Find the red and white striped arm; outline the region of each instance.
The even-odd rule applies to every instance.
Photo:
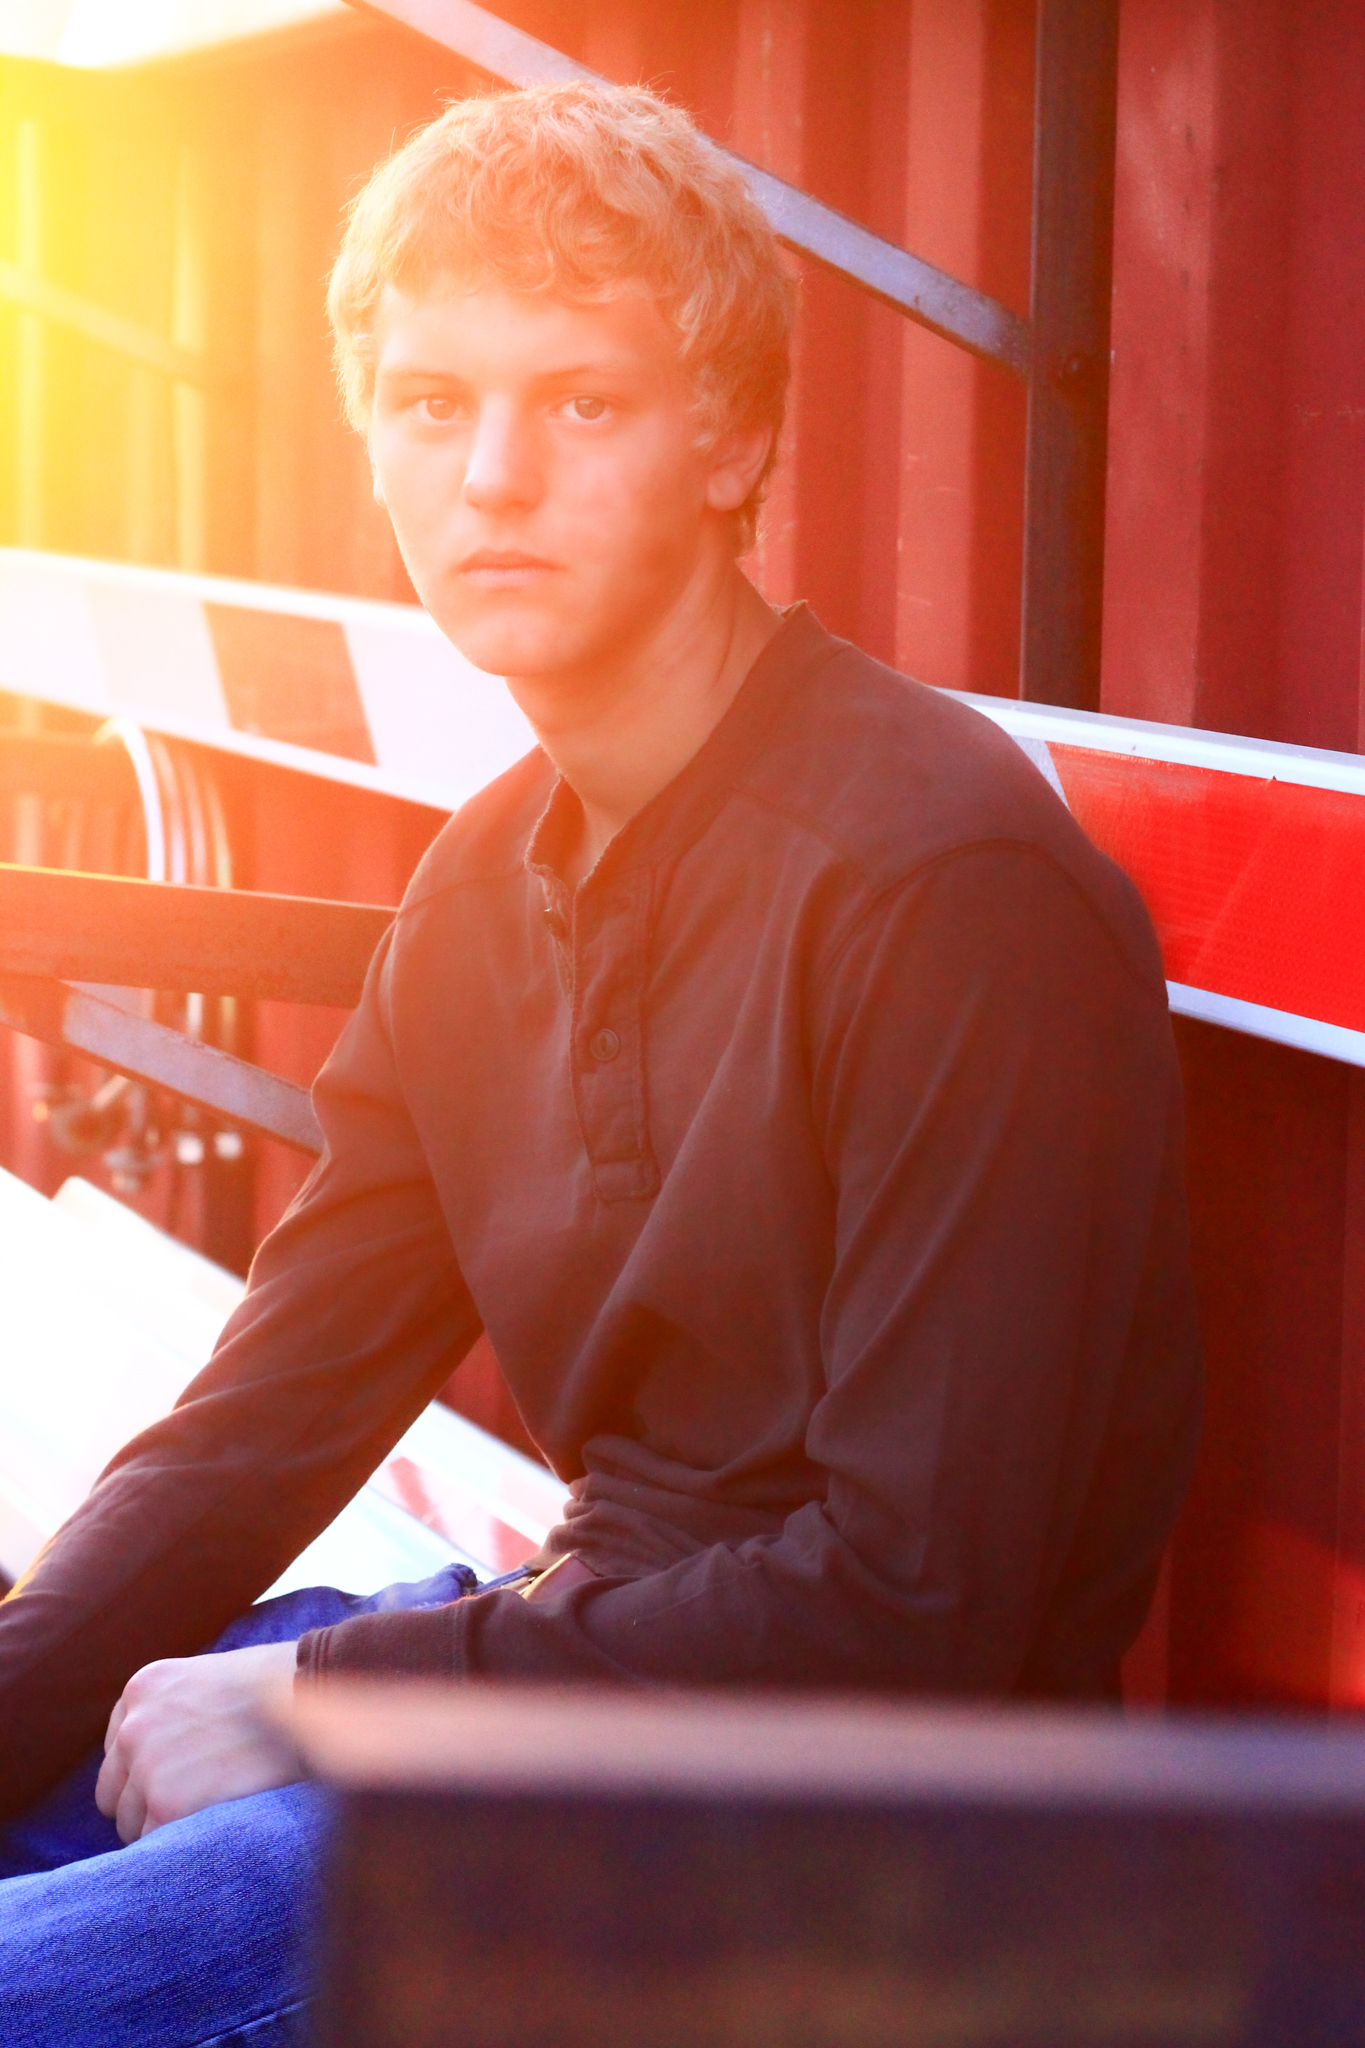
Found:
[[[0,549],[0,688],[104,716],[123,715],[152,730],[452,810],[531,745],[530,729],[498,681],[468,665],[417,607]],[[1358,1065],[1365,1065],[1365,950],[1349,937],[1365,902],[1365,758],[988,697],[964,697],[1022,744],[1092,837],[1133,876],[1151,911],[1163,946],[1172,1008],[1179,1013]]]
[[[450,810],[506,768],[534,743],[530,729],[500,681],[465,662],[419,607],[0,548],[0,689],[103,717],[129,717],[149,730]]]
[[[1365,1061],[1365,757],[986,697],[968,699],[1036,755],[1044,747],[1062,791],[1084,830],[1135,880],[1153,917],[1163,949],[1171,1007],[1179,1013],[1359,1066]]]

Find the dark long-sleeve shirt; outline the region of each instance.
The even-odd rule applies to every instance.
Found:
[[[174,1413],[126,1446],[0,1614],[0,1795],[12,1810],[89,1745],[133,1669],[209,1641],[338,1511],[486,1327],[532,1435],[574,1495],[547,1551],[577,1550],[600,1580],[542,1606],[494,1591],[430,1612],[363,1617],[304,1638],[303,1668],[902,1688],[939,1693],[1111,1696],[1119,1655],[1139,1626],[1193,1454],[1199,1382],[1181,1187],[1180,1094],[1158,951],[1142,904],[1011,741],[971,709],[885,670],[796,611],[768,646],[723,720],[684,771],[623,830],[576,891],[559,878],[577,801],[537,751],[462,808],[424,859],[315,1094],[327,1152],[255,1263],[248,1295]]]

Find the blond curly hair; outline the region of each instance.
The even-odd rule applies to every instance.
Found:
[[[795,286],[773,231],[742,176],[700,134],[686,113],[641,88],[572,83],[496,93],[455,102],[379,167],[353,204],[327,297],[343,404],[352,426],[365,433],[373,398],[375,308],[387,284],[418,296],[445,281],[471,290],[487,284],[585,305],[633,291],[650,297],[671,327],[693,392],[701,437],[708,440],[736,426],[770,427],[773,443],[760,481],[734,517],[737,553],[750,546],[780,433],[789,374]]]

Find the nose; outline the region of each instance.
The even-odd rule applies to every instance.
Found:
[[[481,407],[469,447],[462,489],[464,500],[475,509],[492,513],[535,505],[541,494],[542,482],[533,431],[509,402],[490,402]]]

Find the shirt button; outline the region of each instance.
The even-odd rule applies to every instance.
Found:
[[[545,923],[552,937],[557,940],[563,940],[567,935],[567,924],[562,912],[556,906],[546,906],[544,913]]]
[[[600,1062],[609,1062],[618,1055],[620,1048],[619,1036],[610,1027],[603,1027],[594,1033],[589,1043],[589,1050],[593,1057]]]

